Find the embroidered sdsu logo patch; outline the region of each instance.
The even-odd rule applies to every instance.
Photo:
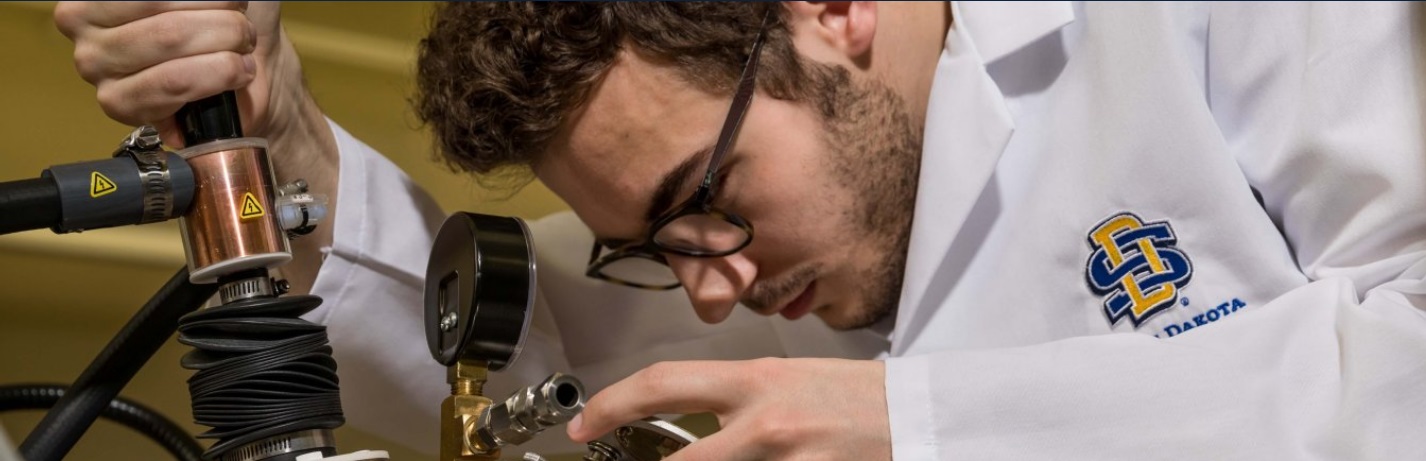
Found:
[[[1111,327],[1127,317],[1136,328],[1150,318],[1173,307],[1178,299],[1178,292],[1188,284],[1192,276],[1191,262],[1185,254],[1175,247],[1177,239],[1169,223],[1165,221],[1146,223],[1133,213],[1123,212],[1107,218],[1088,233],[1087,239],[1092,251],[1087,263],[1086,278],[1092,292],[1103,297],[1103,308]]]

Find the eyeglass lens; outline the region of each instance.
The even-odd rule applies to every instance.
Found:
[[[694,254],[719,253],[731,251],[741,247],[750,237],[746,230],[720,216],[707,214],[688,214],[675,219],[658,230],[653,239],[656,244],[665,249]]]
[[[604,276],[623,281],[653,287],[676,286],[679,282],[671,268],[663,263],[646,256],[637,254],[611,261],[598,270]]]

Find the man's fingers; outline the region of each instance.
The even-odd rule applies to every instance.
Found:
[[[151,123],[170,125],[169,119],[184,103],[224,91],[243,88],[256,78],[258,64],[254,52],[260,39],[255,26],[246,15],[247,2],[62,2],[55,7],[54,18],[58,28],[75,42],[74,55],[75,65],[81,76],[97,88],[97,99],[105,113],[115,120],[132,125]],[[166,140],[173,137],[170,129],[165,135]],[[275,16],[267,18],[275,25]]]
[[[155,16],[146,17],[118,27],[98,30],[84,40],[76,42],[75,55],[76,68],[84,79],[93,83],[108,79],[120,78],[163,62],[186,57],[225,51],[246,55],[254,50],[257,36],[253,26],[243,14],[234,11],[208,10],[163,13]]]
[[[578,424],[571,424],[568,429],[569,436],[580,443],[592,440],[623,424],[655,414],[668,413],[691,413],[709,411],[721,414],[737,406],[750,383],[748,362],[685,361],[659,363],[644,369],[602,391],[588,401]]]
[[[62,2],[55,7],[55,21],[62,33],[72,38],[90,28],[103,28],[114,27],[146,17],[169,11],[220,9],[244,12],[248,3],[244,1],[170,2],[157,2],[137,1],[133,2]]]
[[[252,56],[228,52],[219,52],[190,57],[162,63],[121,79],[105,81],[99,84],[97,97],[101,107],[109,117],[130,125],[149,123],[171,117],[184,103],[245,86],[254,78]],[[213,75],[227,76],[227,78],[213,78]]]

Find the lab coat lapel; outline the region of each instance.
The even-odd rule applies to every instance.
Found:
[[[976,49],[985,64],[990,64],[1071,23],[1076,18],[1071,2],[1039,2],[991,1],[987,2],[954,2],[953,7],[955,21],[963,26],[973,41]]]
[[[974,7],[954,1],[951,5],[954,22],[948,34],[934,77],[927,114],[919,182],[904,278],[891,351],[893,356],[902,355],[915,340],[925,319],[934,314],[952,286],[937,286],[934,294],[928,293],[933,283],[954,285],[959,268],[942,268],[952,250],[952,242],[960,232],[967,216],[979,200],[1015,127],[1001,91],[986,71],[985,64],[1012,52],[1070,22],[1074,16],[1068,5],[1038,4],[1033,8],[1013,7],[1010,16],[984,4]],[[956,251],[974,251],[973,245],[958,245]],[[993,55],[987,57],[981,51],[981,40]],[[971,34],[978,28],[987,32],[983,34]]]

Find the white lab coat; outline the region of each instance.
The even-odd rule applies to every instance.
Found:
[[[531,224],[539,254],[540,304],[523,357],[488,389],[497,396],[558,370],[572,372],[596,390],[658,360],[820,355],[884,359],[894,459],[1426,459],[1426,146],[1419,41],[1426,15],[1418,4],[967,4],[952,5],[955,18],[933,82],[915,216],[900,307],[891,336],[873,330],[833,333],[814,320],[791,322],[740,311],[722,325],[701,325],[681,292],[652,293],[609,285],[582,277],[591,235],[567,212]],[[443,370],[428,357],[420,324],[420,287],[431,236],[445,215],[386,160],[334,125],[342,153],[336,237],[313,290],[328,302],[311,316],[330,325],[349,419],[412,446],[435,451],[438,403],[448,391]]]

